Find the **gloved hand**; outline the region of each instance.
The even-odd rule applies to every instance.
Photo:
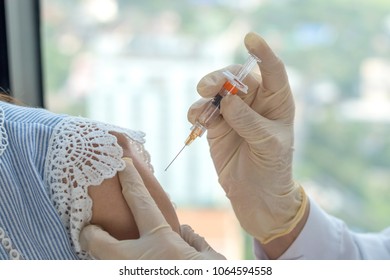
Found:
[[[185,225],[181,226],[181,231],[182,237],[171,229],[158,207],[146,188],[131,159],[125,157],[126,167],[123,171],[119,172],[119,177],[122,187],[122,192],[134,216],[140,235],[139,239],[119,241],[97,226],[93,225],[89,225],[84,228],[80,235],[80,242],[82,249],[88,252],[94,257],[98,259],[175,259],[208,259],[221,260],[226,258],[213,250],[204,239],[195,233],[190,227]]]
[[[302,188],[292,180],[293,131],[294,113],[295,108],[286,72],[283,64],[260,36],[254,33],[248,33],[244,41],[248,51],[259,57],[262,61],[259,65],[261,74],[253,72],[248,75],[244,81],[248,88],[248,94],[229,95],[222,99],[220,108],[222,117],[216,120],[208,129],[207,136],[213,161],[219,177],[219,181],[231,203],[238,219],[243,228],[263,244],[290,232],[302,218],[307,204],[307,198]],[[223,69],[207,75],[201,79],[197,87],[200,95],[205,98],[211,98],[218,92],[226,80],[222,73]],[[194,123],[207,99],[203,99],[191,106],[188,115],[190,122]],[[240,67],[236,65],[227,68],[233,73],[237,73]]]

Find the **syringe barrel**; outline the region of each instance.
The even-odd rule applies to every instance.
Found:
[[[234,77],[234,75],[229,72],[224,73],[228,79],[218,93],[218,94],[213,97],[207,104],[197,119],[197,122],[206,128],[208,128],[213,121],[220,115],[220,103],[223,97],[230,94],[235,94],[238,92],[237,83],[233,80],[229,78]],[[225,73],[230,73],[228,74]]]
[[[208,102],[206,106],[202,112],[199,116],[197,120],[197,122],[201,124],[203,127],[208,128],[213,121],[220,115],[219,105],[219,101],[218,103],[214,103],[213,100],[216,98],[214,97],[213,99]]]
[[[227,95],[231,94],[235,94],[239,91],[247,93],[248,88],[243,82],[244,78],[248,75],[255,64],[261,60],[252,54],[251,53],[249,57],[237,75],[235,75],[228,71],[224,71],[223,74],[226,76],[227,80],[219,92],[207,104],[197,119],[195,124],[192,128],[191,135],[186,139],[186,145],[193,142],[196,137],[202,136],[205,130],[219,117],[220,113],[220,103],[223,98]]]

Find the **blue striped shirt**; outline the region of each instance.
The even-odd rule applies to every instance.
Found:
[[[79,235],[82,228],[89,223],[92,213],[92,202],[88,194],[88,186],[101,184],[104,179],[111,178],[125,166],[122,157],[123,152],[111,130],[128,135],[130,145],[134,145],[151,169],[149,154],[143,149],[144,133],[106,124],[87,119],[54,114],[44,109],[21,107],[0,101],[0,259],[84,259],[90,257],[80,248]]]
[[[69,236],[50,199],[49,188],[44,182],[44,172],[45,160],[48,149],[48,145],[54,128],[65,116],[54,114],[42,109],[21,107],[2,102],[0,102],[0,125],[2,130],[0,142],[0,250],[0,259],[18,258],[25,259],[74,259],[78,258],[72,247]]]

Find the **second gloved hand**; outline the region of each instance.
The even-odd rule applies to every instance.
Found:
[[[98,259],[119,259],[142,260],[161,260],[184,259],[188,260],[193,259],[205,260],[207,259],[222,260],[226,258],[212,249],[206,241],[192,230],[189,226],[181,225],[181,236],[173,231],[146,188],[140,176],[131,159],[125,157],[126,167],[123,171],[119,172],[119,177],[122,187],[122,192],[134,216],[140,235],[139,239],[129,240],[123,240],[119,241],[97,226],[93,225],[89,225],[84,228],[80,235],[80,242],[82,249],[88,252],[94,257]]]
[[[297,225],[302,218],[307,204],[307,198],[302,188],[292,180],[292,160],[294,137],[293,138],[294,104],[286,72],[283,64],[275,55],[263,39],[255,33],[249,33],[245,38],[245,44],[248,50],[262,60],[259,66],[261,74],[253,73],[247,76],[244,82],[249,88],[247,95],[229,95],[221,100],[221,118],[217,120],[208,129],[207,137],[209,142],[211,155],[219,177],[219,181],[231,203],[238,219],[243,228],[262,243],[267,243],[272,240],[288,233]],[[220,89],[226,80],[221,70],[212,73],[204,77],[198,84],[198,92],[205,98],[213,97]],[[188,116],[190,121],[194,123],[206,100],[202,99],[191,107]],[[228,68],[233,74],[238,72],[239,66],[232,66]]]

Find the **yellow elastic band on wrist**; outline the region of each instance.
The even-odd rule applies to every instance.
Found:
[[[266,238],[261,238],[257,239],[263,244],[266,244],[270,242],[275,239],[288,234],[295,228],[302,219],[305,213],[305,211],[308,205],[308,199],[306,194],[302,186],[300,186],[300,192],[302,197],[302,201],[299,209],[297,213],[293,219],[289,222],[289,226],[284,230],[281,232]]]

